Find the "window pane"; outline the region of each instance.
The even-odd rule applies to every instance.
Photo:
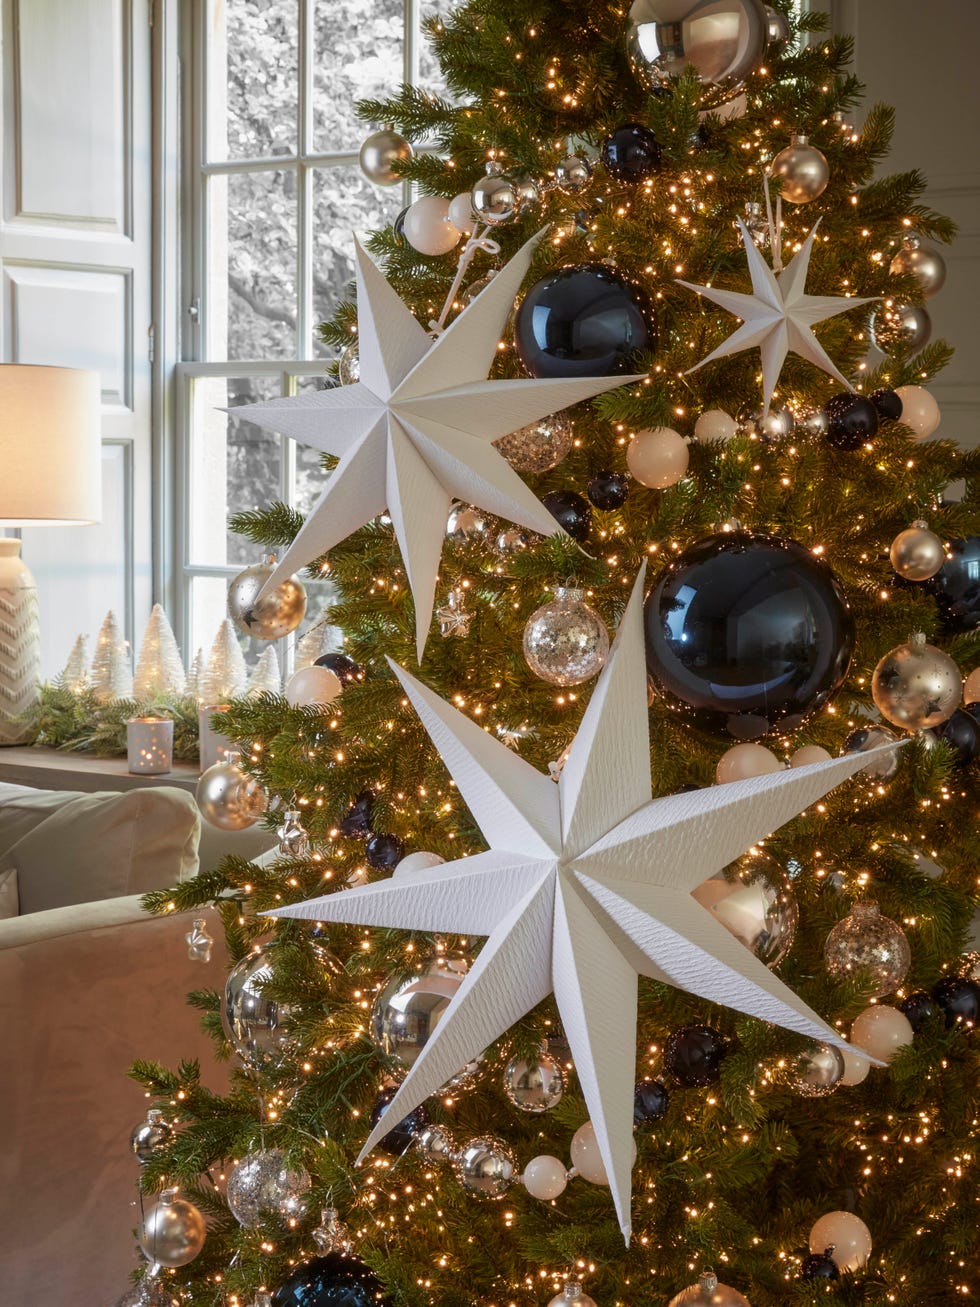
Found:
[[[193,577],[190,583],[190,624],[186,656],[189,665],[198,651],[202,651],[205,664],[219,627],[226,614],[228,579],[223,577]]]
[[[210,239],[208,258],[208,356],[209,360],[239,359],[262,360],[295,356],[297,321],[296,259],[297,233],[296,174],[292,169],[211,177],[209,188]]]
[[[376,187],[366,180],[356,165],[315,170],[313,180],[313,292],[314,322],[330,319],[340,301],[350,297],[349,284],[354,277],[353,232],[362,234],[392,222],[402,206],[401,188],[384,189]],[[325,348],[317,343],[317,354],[326,353]]]
[[[208,7],[208,159],[253,158],[295,153],[297,134],[298,39],[298,0],[210,0]]]
[[[258,549],[248,541],[227,531],[227,517],[235,512],[258,509],[281,497],[281,454],[279,437],[246,421],[235,421],[220,408],[233,408],[280,395],[279,377],[253,378],[199,378],[194,382],[190,450],[190,562],[202,566],[249,564],[258,561]]]
[[[315,149],[319,152],[356,150],[371,128],[358,121],[354,111],[355,101],[361,98],[376,98],[393,94],[404,79],[403,59],[404,37],[403,30],[404,0],[317,0],[315,8],[314,64],[314,121]]]

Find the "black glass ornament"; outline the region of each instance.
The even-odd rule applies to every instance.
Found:
[[[707,1025],[697,1025],[683,1028],[671,1034],[665,1043],[663,1055],[664,1070],[686,1087],[705,1086],[718,1080],[720,1073],[720,1066],[728,1047],[727,1041],[720,1032]]]
[[[739,531],[712,535],[685,551],[664,570],[645,601],[647,668],[663,697],[701,727],[727,732],[739,740],[755,739],[777,728],[792,731],[834,695],[846,677],[856,634],[847,602],[829,566],[795,541]]]
[[[876,434],[878,427],[878,411],[869,398],[849,392],[842,392],[829,400],[824,406],[824,412],[828,420],[827,441],[836,448],[844,450],[855,450]]]
[[[392,1156],[400,1156],[407,1151],[416,1136],[428,1123],[428,1117],[422,1104],[400,1121],[393,1124],[390,1130],[375,1146]],[[375,1126],[384,1114],[398,1090],[399,1085],[385,1085],[378,1093],[370,1118],[371,1127]]]
[[[967,766],[977,755],[980,750],[980,724],[973,713],[967,710],[957,709],[950,718],[928,733],[947,744],[955,753],[955,765],[959,767]]]
[[[367,1266],[355,1257],[334,1252],[315,1258],[296,1267],[272,1294],[273,1307],[382,1307],[385,1302],[379,1282]]]
[[[522,363],[531,376],[538,378],[565,378],[589,376],[608,376],[633,371],[632,356],[653,347],[654,329],[653,307],[646,293],[614,269],[603,264],[579,264],[547,274],[530,289],[519,306],[515,322],[515,344]]]
[[[932,997],[926,991],[920,990],[914,992],[901,1001],[899,1008],[908,1019],[914,1031],[918,1032],[937,1011],[937,1007]]]
[[[625,474],[611,471],[602,471],[592,478],[587,486],[587,495],[592,504],[600,510],[609,511],[617,509],[625,503],[629,492],[629,478]]]
[[[802,1261],[800,1273],[803,1280],[811,1280],[819,1278],[832,1279],[838,1279],[840,1272],[831,1255],[831,1249],[827,1249],[824,1253],[811,1253]]]
[[[371,834],[373,830],[373,818],[374,796],[371,790],[365,790],[358,795],[347,814],[341,820],[338,827],[341,834],[348,837],[365,837]]]
[[[627,123],[613,131],[603,142],[600,152],[602,162],[613,177],[620,182],[640,182],[652,176],[660,167],[662,156],[662,149],[654,134],[648,127],[635,123]]]
[[[980,985],[966,977],[954,976],[946,976],[933,987],[932,995],[945,1014],[947,1028],[957,1024],[975,1025],[980,1015]]]
[[[363,668],[354,660],[345,654],[337,652],[325,654],[315,660],[315,665],[325,667],[334,672],[344,685],[363,680],[364,676]]]
[[[592,521],[592,512],[588,501],[574,491],[556,491],[543,495],[541,502],[569,535],[581,544],[589,538]]]
[[[662,1119],[668,1108],[669,1096],[666,1086],[659,1080],[641,1081],[636,1084],[634,1092],[634,1110],[633,1114],[634,1126],[641,1126]]]
[[[962,632],[973,630],[980,625],[980,536],[969,536],[952,542],[948,548],[949,557],[936,575],[925,585],[934,593],[944,625],[951,631]]]
[[[393,235],[397,244],[402,245],[407,244],[404,232],[404,224],[407,213],[410,206],[405,206],[398,214],[393,222]]]
[[[902,414],[902,400],[895,390],[887,388],[880,388],[870,393],[868,397],[870,401],[874,406],[880,419],[898,421]]]
[[[375,834],[368,839],[365,851],[366,860],[371,867],[378,870],[393,869],[404,855],[404,844],[397,836],[389,834]]]

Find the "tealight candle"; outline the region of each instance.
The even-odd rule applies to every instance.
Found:
[[[131,774],[144,774],[149,775],[169,773],[172,769],[174,723],[172,719],[152,716],[127,719],[127,745],[128,769]]]

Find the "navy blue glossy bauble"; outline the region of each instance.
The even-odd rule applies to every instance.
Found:
[[[279,1286],[272,1296],[273,1307],[379,1307],[386,1302],[379,1283],[367,1266],[355,1257],[333,1252],[297,1266]]]
[[[886,388],[880,388],[870,393],[868,397],[878,413],[879,418],[892,421],[898,421],[902,414],[902,403],[901,398],[896,391]]]
[[[937,1011],[937,1006],[930,994],[922,990],[913,992],[900,1002],[899,1008],[907,1018],[914,1031],[919,1031],[924,1025]]]
[[[400,1156],[407,1151],[416,1136],[428,1123],[428,1117],[423,1104],[399,1121],[392,1123],[391,1129],[379,1142],[376,1147],[392,1156]],[[385,1085],[378,1093],[370,1118],[371,1127],[374,1127],[386,1112],[391,1101],[398,1091],[399,1085]]]
[[[601,159],[607,170],[617,181],[631,183],[641,182],[653,176],[660,166],[663,150],[650,128],[636,123],[628,123],[616,129],[606,138],[601,147]]]
[[[829,1249],[823,1253],[812,1253],[803,1260],[800,1271],[801,1279],[810,1280],[821,1278],[834,1280],[839,1278],[839,1270],[831,1255],[832,1250]]]
[[[541,502],[569,535],[581,544],[588,539],[592,522],[592,512],[588,501],[574,491],[556,491],[543,495]]]
[[[948,548],[949,557],[934,578],[926,584],[935,595],[940,614],[947,629],[958,632],[970,631],[980,626],[980,536],[970,536],[953,541]]]
[[[662,1119],[666,1113],[669,1103],[669,1096],[666,1086],[659,1080],[637,1082],[634,1092],[634,1126],[641,1126]]]
[[[728,1049],[728,1042],[720,1032],[708,1025],[696,1025],[683,1028],[671,1034],[665,1042],[663,1057],[664,1070],[686,1087],[704,1086],[719,1080],[721,1063]]]
[[[823,408],[828,421],[826,440],[836,448],[844,450],[855,450],[877,434],[879,419],[878,411],[871,400],[861,395],[849,392],[843,392],[829,399]]]
[[[334,672],[344,685],[364,680],[364,672],[362,667],[354,660],[344,653],[332,652],[323,655],[315,660],[315,665],[325,667]]]
[[[973,712],[966,709],[957,709],[952,716],[929,733],[947,744],[955,752],[955,765],[959,767],[967,766],[980,753],[980,724]]]
[[[373,818],[374,798],[372,791],[366,790],[359,794],[348,812],[341,820],[338,827],[341,834],[348,837],[362,838],[371,834],[373,830],[372,822]]]
[[[515,324],[515,346],[525,368],[534,378],[565,378],[625,374],[634,370],[633,356],[654,347],[654,313],[647,294],[610,266],[589,263],[569,266],[546,275],[529,290],[518,309]]]
[[[947,976],[938,982],[932,992],[933,997],[945,1014],[947,1027],[959,1024],[974,1026],[980,1016],[980,985],[968,978],[957,976]]]
[[[397,836],[389,834],[375,834],[368,839],[365,850],[366,860],[371,867],[378,870],[393,869],[404,855],[404,844]]]
[[[695,724],[747,741],[777,730],[793,730],[830,700],[845,680],[855,642],[854,623],[844,595],[828,565],[793,540],[732,531],[709,537],[680,554],[659,577],[645,603],[647,667],[654,684],[670,705],[682,711]]]
[[[595,507],[604,511],[612,511],[622,506],[628,497],[630,480],[624,473],[605,471],[599,473],[590,480],[587,489],[588,498]]]

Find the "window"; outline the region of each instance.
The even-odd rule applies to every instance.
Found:
[[[178,430],[183,500],[178,506],[179,627],[187,655],[209,644],[222,614],[228,578],[257,557],[255,549],[226,531],[227,514],[280,499],[305,511],[320,489],[318,455],[244,423],[231,423],[221,409],[325,385],[325,348],[316,340],[315,326],[333,313],[353,277],[353,236],[390,223],[409,198],[406,187],[376,188],[361,175],[356,159],[362,138],[370,131],[354,115],[356,99],[391,94],[403,80],[443,93],[438,67],[421,36],[421,22],[439,10],[437,0],[210,0],[185,8],[196,26],[185,34],[186,122],[194,124],[186,162],[185,297],[189,311],[178,383]]]

